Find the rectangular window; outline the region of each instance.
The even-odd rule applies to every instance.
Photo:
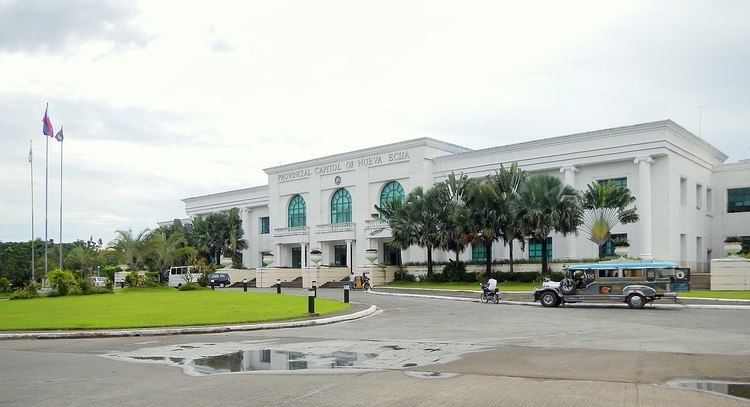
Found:
[[[713,208],[713,204],[712,189],[708,187],[706,189],[706,212],[711,213]]]
[[[702,193],[703,189],[702,185],[698,184],[696,184],[696,194],[695,198],[696,202],[696,209],[701,209],[702,205],[703,194]]]
[[[627,234],[623,233],[624,234],[610,234],[609,238],[599,249],[599,258],[615,257],[614,248],[614,242],[619,241],[627,241]]]
[[[267,350],[262,350],[261,355],[261,362],[264,363],[270,363],[271,361],[271,350],[269,349],[265,349]]]
[[[529,260],[542,260],[542,239],[530,239],[528,244],[529,248]],[[547,236],[547,254],[546,252],[547,259],[552,259],[552,238]]]
[[[269,234],[270,230],[270,221],[269,217],[260,217],[259,220],[260,234]]]
[[[683,207],[687,205],[687,178],[683,177],[680,177],[680,203]]]
[[[687,239],[685,234],[680,234],[680,261],[684,263],[687,259],[686,260],[687,254]]]
[[[750,212],[750,187],[745,187],[743,188],[737,188],[727,189],[728,204],[727,213]]]
[[[486,261],[486,255],[487,255],[485,246],[480,244],[472,244],[472,260],[475,261]]]
[[[627,178],[612,178],[610,179],[601,179],[597,181],[601,184],[602,184],[611,182],[617,186],[627,187]]]
[[[346,245],[334,245],[334,266],[347,266],[347,259],[346,255],[347,253],[347,249]]]
[[[702,271],[703,253],[703,245],[702,238],[700,237],[696,237],[696,256],[697,268],[696,272],[700,272]]]

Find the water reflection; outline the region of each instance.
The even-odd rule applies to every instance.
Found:
[[[256,371],[274,371],[316,369],[330,369],[350,367],[356,367],[358,362],[378,357],[376,353],[364,353],[340,351],[333,352],[329,354],[317,355],[294,351],[265,349],[238,351],[225,354],[193,358],[159,357],[148,356],[144,357],[134,357],[132,359],[163,362],[180,365],[191,368],[197,373],[206,375],[211,374]]]
[[[674,381],[666,383],[670,386],[703,391],[746,399],[750,399],[750,383],[723,381],[690,380],[689,380],[683,380],[679,381]]]

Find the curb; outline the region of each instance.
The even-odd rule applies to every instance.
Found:
[[[660,309],[682,309],[686,308],[695,309],[741,310],[746,311],[750,311],[750,305],[725,305],[703,304],[652,304],[647,308]],[[474,298],[447,296],[430,295],[422,294],[394,293],[377,292],[370,289],[370,293],[378,295],[407,297],[436,299],[480,303],[480,298]],[[611,303],[604,304],[594,303],[574,303],[565,305],[565,307],[572,308],[627,308],[627,304]],[[541,307],[540,303],[533,302],[513,301],[502,300],[498,303],[508,305],[531,306]]]
[[[27,339],[68,339],[89,338],[157,336],[188,334],[223,333],[227,332],[250,331],[302,327],[322,325],[354,320],[373,315],[378,308],[372,304],[368,309],[348,314],[316,319],[285,322],[214,326],[203,327],[199,326],[164,328],[150,328],[119,330],[71,331],[44,331],[34,332],[0,333],[0,340]]]
[[[444,292],[448,291],[453,292],[476,293],[482,293],[482,290],[462,290],[464,289],[456,290],[450,290],[431,288],[407,287],[391,287],[385,286],[380,288],[396,290],[405,290],[428,291]],[[510,291],[500,290],[500,293],[513,294],[529,294],[533,291]]]

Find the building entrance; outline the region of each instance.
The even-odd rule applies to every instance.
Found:
[[[388,265],[401,266],[401,250],[394,248],[387,242],[383,244],[383,257],[384,263]]]
[[[292,267],[295,268],[301,268],[301,261],[302,257],[301,248],[299,247],[293,247],[292,250]]]

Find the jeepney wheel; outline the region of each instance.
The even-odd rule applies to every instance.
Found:
[[[543,307],[556,307],[560,304],[560,300],[556,294],[552,292],[548,291],[549,292],[546,292],[541,296],[540,301]]]
[[[561,292],[566,295],[570,295],[575,294],[575,293],[577,289],[575,280],[571,278],[564,278],[560,283],[559,287]]]
[[[638,294],[632,294],[627,297],[626,301],[628,305],[631,309],[641,309],[645,307],[646,301],[645,299],[642,295]]]

